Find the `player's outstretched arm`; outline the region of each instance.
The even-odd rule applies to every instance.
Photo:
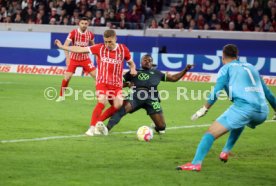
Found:
[[[89,48],[85,47],[73,46],[69,46],[61,45],[63,44],[59,41],[61,40],[55,40],[55,45],[56,43],[57,47],[63,50],[70,51],[68,52],[81,53],[89,53]]]
[[[193,120],[193,121],[198,119],[199,118],[204,116],[208,111],[208,110],[211,106],[208,102],[194,114],[191,116],[191,120]]]
[[[136,66],[133,60],[129,60],[127,63],[128,63],[130,69],[130,73],[132,76],[136,76],[137,75]]]
[[[66,58],[66,66],[69,66],[70,61],[69,52],[65,50],[64,51]],[[71,40],[67,39],[66,38],[66,42],[65,40],[64,46],[69,46],[71,42]]]
[[[188,64],[185,68],[185,69],[178,73],[171,75],[173,74],[168,74],[167,72],[166,76],[166,81],[175,82],[181,79],[194,65],[192,65]]]

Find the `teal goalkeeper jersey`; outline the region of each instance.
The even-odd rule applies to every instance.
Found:
[[[212,105],[217,99],[219,95],[220,91],[224,89],[227,93],[231,101],[237,106],[244,109],[249,111],[253,110],[259,112],[268,112],[268,107],[266,102],[266,98],[272,107],[276,109],[276,99],[275,97],[266,85],[260,76],[258,71],[254,67],[254,66],[248,63],[235,60],[226,64],[219,70],[218,75],[217,82],[214,88],[208,98],[208,103]]]

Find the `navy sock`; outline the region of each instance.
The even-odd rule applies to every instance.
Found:
[[[108,123],[107,127],[109,131],[117,124],[118,124],[121,119],[125,114],[126,116],[126,112],[124,106],[123,106],[114,114],[113,115],[108,122]]]

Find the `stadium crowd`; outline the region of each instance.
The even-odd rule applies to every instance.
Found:
[[[276,0],[179,0],[175,1],[165,0],[73,0],[0,0],[0,22],[11,23],[45,24],[60,25],[78,25],[80,17],[85,16],[90,19],[90,26],[107,26],[111,28],[124,29],[144,29],[146,23],[148,28],[182,29],[217,30],[243,31],[270,32],[276,32]],[[162,12],[164,5],[170,6],[168,12]],[[161,13],[162,17],[159,21],[154,17]]]
[[[195,30],[193,29],[206,30],[224,30],[237,31],[276,32],[276,0],[260,0],[262,1],[254,0],[182,0],[178,0],[174,6],[170,6],[169,12],[164,15],[162,19],[158,22],[155,20],[152,21],[150,28],[158,28],[158,27],[175,29],[188,29]]]

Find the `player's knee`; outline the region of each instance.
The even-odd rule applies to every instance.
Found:
[[[123,105],[123,101],[121,101],[115,100],[113,104],[113,105],[116,109],[120,109]]]
[[[73,74],[69,73],[67,75],[66,73],[64,79],[67,81],[69,81],[71,78]]]

